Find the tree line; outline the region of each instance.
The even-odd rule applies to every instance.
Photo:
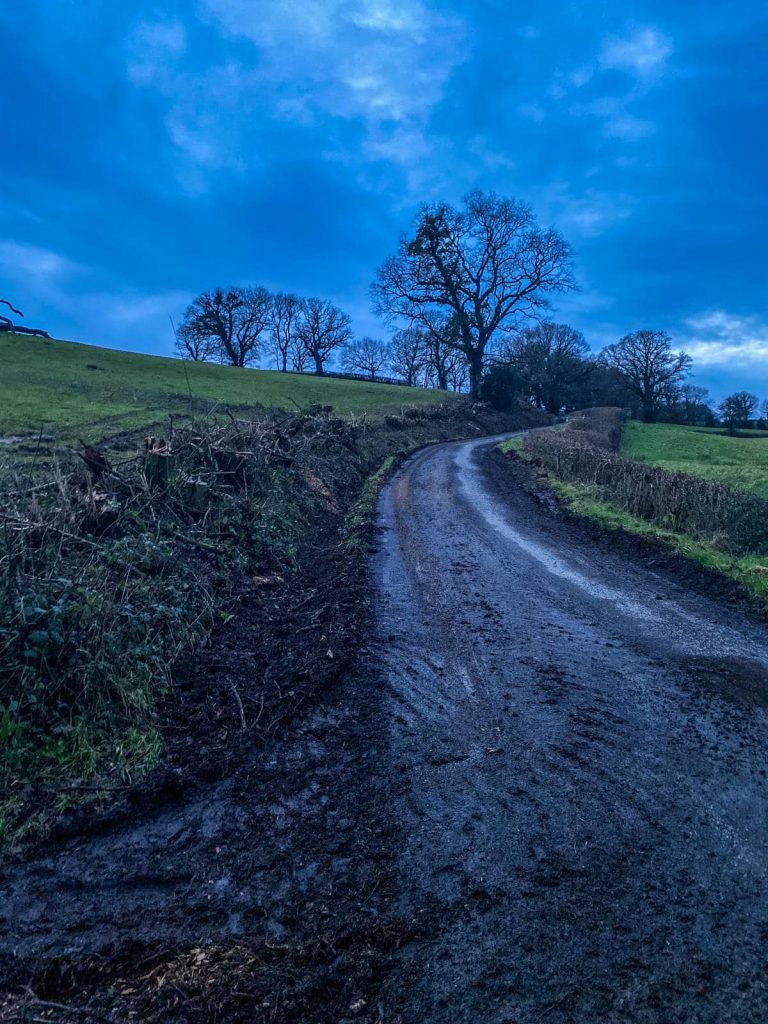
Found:
[[[715,405],[708,389],[685,380],[693,362],[685,353],[675,352],[669,335],[662,331],[643,330],[630,333],[598,353],[592,353],[583,335],[571,326],[544,321],[503,344],[482,380],[481,395],[500,406],[521,398],[554,415],[574,410],[598,406],[624,407],[634,419],[711,427],[721,423],[731,431],[752,426],[768,427],[768,399],[760,402],[757,396],[747,391],[738,391]]]
[[[642,420],[673,419],[682,422],[714,422],[718,415],[729,426],[754,420],[757,398],[744,392],[731,396],[714,411],[706,390],[686,383],[692,361],[685,352],[676,352],[666,331],[647,329],[630,332],[595,356],[579,330],[545,319],[553,295],[575,289],[571,248],[555,228],[541,228],[527,204],[475,189],[458,208],[446,203],[424,204],[392,255],[378,269],[371,289],[373,310],[392,331],[389,342],[373,337],[354,338],[350,316],[329,301],[254,287],[219,289],[203,293],[190,304],[176,334],[180,354],[196,360],[214,360],[238,366],[257,365],[266,355],[278,371],[313,371],[321,376],[337,359],[345,371],[375,379],[390,376],[410,385],[465,391],[497,403],[526,400],[553,414],[594,405],[620,405]]]
[[[367,336],[357,339],[353,337],[350,316],[329,301],[317,298],[303,298],[291,293],[272,294],[264,287],[218,288],[202,293],[189,305],[175,334],[178,354],[197,362],[216,362],[241,367],[261,365],[265,361],[281,372],[310,370],[322,376],[337,356],[344,372],[375,378],[391,377],[410,385],[460,391],[466,388],[468,373],[463,359],[437,335],[414,326],[396,331],[389,342]]]

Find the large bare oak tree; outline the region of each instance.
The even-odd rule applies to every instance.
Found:
[[[607,346],[600,355],[601,362],[619,372],[630,392],[639,402],[643,422],[656,422],[660,404],[675,399],[678,388],[689,371],[691,359],[685,352],[673,353],[670,336],[665,331],[639,330],[624,336],[618,343]]]
[[[524,203],[475,190],[467,195],[460,209],[445,203],[424,205],[417,216],[411,237],[402,236],[397,251],[379,269],[372,291],[376,312],[391,323],[401,321],[430,330],[430,323],[451,321],[456,330],[448,333],[452,346],[463,353],[469,367],[471,393],[477,395],[489,345],[497,332],[514,330],[548,304],[548,294],[573,288],[570,246],[555,229],[540,229],[530,208]]]
[[[272,307],[272,295],[263,287],[232,287],[227,289],[218,288],[201,294],[188,306],[178,332],[179,342],[192,358],[201,359],[203,355],[212,356],[223,362],[242,367],[255,362],[258,357],[262,335],[269,326]]]
[[[317,375],[323,375],[325,371],[325,364],[332,352],[346,344],[352,336],[350,317],[329,301],[316,298],[310,298],[302,301],[300,318],[296,328],[296,336],[308,356],[314,361]]]

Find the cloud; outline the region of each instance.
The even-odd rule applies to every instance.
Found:
[[[632,97],[605,96],[584,105],[575,105],[571,111],[576,114],[586,114],[594,116],[603,121],[602,133],[604,137],[632,142],[645,138],[655,133],[657,127],[653,121],[636,117],[625,108]]]
[[[241,0],[203,0],[206,10],[228,35],[248,39],[259,53],[259,81],[295,98],[311,94],[313,107],[339,118],[359,118],[372,125],[424,118],[443,97],[446,82],[465,57],[463,23],[437,13],[418,0],[300,0],[263,0],[257,5]]]
[[[554,222],[568,236],[595,237],[605,232],[630,216],[633,203],[627,194],[588,189],[579,194],[573,194],[565,183],[559,182],[544,190],[537,198],[536,207],[543,222]]]
[[[762,371],[768,359],[768,324],[756,317],[746,317],[733,315],[721,310],[714,310],[696,317],[687,319],[685,323],[690,333],[682,345],[692,357],[697,366],[728,369],[738,367],[759,366]]]
[[[166,99],[166,131],[182,162],[178,174],[189,193],[203,192],[211,173],[224,170],[241,174],[263,159],[256,141],[291,122],[323,134],[323,155],[341,159],[387,161],[408,171],[427,157],[428,122],[453,73],[466,57],[463,22],[437,13],[421,0],[260,0],[201,0],[202,22],[189,23],[186,29],[175,22],[139,22],[127,48],[127,75],[135,87],[152,89]],[[206,46],[202,50],[196,35],[205,30]],[[350,132],[358,131],[353,151],[349,144]],[[404,138],[415,141],[420,134],[420,144],[403,146]]]
[[[520,104],[517,108],[518,113],[522,116],[537,123],[542,123],[545,119],[545,111],[541,104],[534,102]]]
[[[505,151],[500,147],[505,140],[497,140],[486,135],[477,134],[467,140],[466,151],[470,158],[474,173],[479,166],[485,172],[492,174],[500,172],[508,172],[514,169],[516,165],[515,159],[510,155],[509,151]]]
[[[589,102],[573,103],[570,113],[576,116],[593,116],[603,121],[602,134],[604,138],[636,143],[656,133],[656,125],[654,121],[636,116],[630,109],[631,105],[647,96],[656,82],[656,72],[660,71],[673,51],[672,40],[653,27],[643,27],[626,36],[611,35],[603,39],[596,63],[587,63],[567,73],[560,73],[549,87],[548,94],[555,99],[562,99],[575,90],[581,90],[590,83],[596,89],[602,82],[600,73],[619,70],[632,74],[633,80],[629,88],[621,95],[605,95]]]
[[[204,179],[194,170],[205,171],[225,169],[241,171],[244,165],[240,152],[240,137],[248,118],[249,104],[246,100],[253,88],[253,72],[233,60],[211,64],[201,72],[193,61],[188,67],[184,60],[187,50],[187,31],[179,22],[139,22],[126,45],[126,70],[130,82],[138,88],[152,89],[167,100],[165,123],[168,138],[188,163],[180,175],[189,192],[194,194],[205,190]]]
[[[22,242],[2,241],[0,245],[0,279],[12,286],[12,294],[2,294],[26,313],[30,320],[45,317],[45,326],[56,335],[71,335],[73,316],[80,322],[98,326],[99,339],[126,348],[145,348],[157,339],[169,352],[171,348],[169,315],[178,315],[192,298],[191,292],[176,289],[152,293],[117,285],[95,269],[74,261],[58,252]]]
[[[593,69],[587,66],[585,66],[575,70],[568,75],[568,81],[577,89],[581,88],[589,82],[593,76]]]
[[[79,264],[52,250],[24,243],[3,240],[0,244],[0,276],[12,282],[15,287],[27,292],[33,291],[44,296],[57,292],[62,288],[66,280],[85,270]]]
[[[193,293],[187,290],[173,290],[147,294],[132,289],[125,291],[113,291],[93,293],[86,298],[86,302],[101,312],[101,321],[117,331],[128,330],[134,331],[143,327],[155,332],[161,329],[166,332],[170,331],[169,316],[177,316],[189,303],[193,297]]]
[[[172,22],[140,22],[128,42],[128,54],[127,69],[130,80],[136,85],[146,85],[160,82],[167,76],[169,67],[186,51],[186,33],[182,24],[177,21]]]
[[[606,120],[603,129],[603,135],[608,138],[614,138],[626,141],[636,141],[646,138],[655,133],[656,129],[655,123],[646,119],[641,119],[627,112],[623,112]]]
[[[616,69],[631,73],[639,77],[643,77],[654,74],[662,68],[673,51],[672,40],[653,27],[643,27],[626,36],[609,36],[605,38],[598,58],[600,66],[605,69]]]
[[[363,28],[393,33],[414,32],[423,30],[423,9],[417,4],[392,2],[392,0],[376,0],[372,2],[364,3],[359,11],[351,11],[349,17],[353,23]]]

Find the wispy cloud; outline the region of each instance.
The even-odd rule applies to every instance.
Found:
[[[147,21],[139,23],[133,35],[128,42],[127,69],[130,80],[136,85],[146,85],[157,84],[167,79],[170,69],[186,48],[186,33],[182,24],[177,21],[161,22]]]
[[[517,108],[518,113],[523,117],[538,123],[542,123],[545,119],[546,114],[544,108],[540,103],[534,102],[520,104]]]
[[[622,112],[608,118],[603,127],[603,135],[607,138],[613,138],[631,142],[637,141],[648,137],[656,132],[656,125],[653,121],[639,118],[628,112]]]
[[[126,45],[126,72],[133,86],[153,90],[167,100],[166,128],[170,141],[187,162],[180,174],[189,192],[204,191],[204,181],[199,172],[223,169],[242,170],[244,165],[238,141],[247,123],[249,105],[246,100],[253,87],[253,73],[235,61],[226,61],[208,66],[201,72],[194,61],[189,67],[184,60],[187,50],[187,31],[180,22],[138,22]]]
[[[555,222],[569,237],[596,237],[630,216],[632,209],[632,199],[623,193],[607,192],[591,188],[575,194],[565,182],[559,182],[541,191],[536,197],[536,205],[543,222]]]
[[[94,340],[140,347],[159,340],[167,351],[171,351],[169,315],[179,315],[192,296],[190,292],[176,289],[153,293],[119,286],[95,269],[79,263],[56,251],[17,241],[1,241],[0,246],[0,278],[11,286],[13,293],[5,296],[20,306],[30,319],[39,319],[45,310],[57,310],[59,315],[57,321],[44,324],[57,334],[68,333],[70,309],[76,309],[77,317],[97,326],[100,336]]]
[[[33,292],[46,295],[61,288],[68,279],[84,270],[79,264],[52,250],[25,243],[12,241],[1,241],[0,246],[0,276],[25,292]]]
[[[365,0],[353,3],[348,0],[265,0],[256,6],[239,0],[204,0],[205,8],[226,33],[250,40],[258,52],[260,84],[271,84],[285,96],[296,98],[311,96],[311,105],[318,110],[340,118],[359,118],[371,125],[423,119],[444,96],[445,84],[465,56],[463,23],[438,13],[417,0]]]
[[[604,39],[598,60],[600,67],[608,69],[616,69],[628,72],[640,77],[652,75],[662,69],[673,50],[672,40],[653,26],[640,27],[625,36],[609,35]]]
[[[768,324],[759,318],[733,315],[721,310],[715,310],[684,321],[689,334],[684,341],[684,347],[698,366],[728,369],[737,367],[742,368],[752,365],[760,368],[763,373],[768,360]]]
[[[186,33],[177,23],[139,23],[128,48],[128,75],[134,85],[154,88],[168,99],[167,125],[170,139],[189,162],[203,172],[225,168],[241,170],[255,157],[254,117],[318,127],[332,121],[357,123],[363,132],[362,153],[369,160],[387,159],[407,167],[423,156],[423,146],[402,147],[402,139],[425,133],[430,115],[443,98],[449,77],[467,57],[462,21],[442,15],[420,0],[307,0],[202,0],[201,10],[218,38],[208,65],[201,68],[199,51],[185,67]],[[329,131],[327,146],[332,148],[334,133]]]
[[[570,109],[575,116],[593,116],[603,121],[602,134],[605,138],[635,143],[656,133],[655,121],[639,117],[629,108],[649,94],[673,51],[672,39],[653,26],[644,26],[624,35],[608,35],[603,38],[596,60],[582,65],[566,73],[560,73],[549,88],[549,95],[557,101],[573,95],[591,83],[594,89],[601,83],[601,73],[619,70],[627,73],[631,78],[627,88],[618,94],[606,95],[588,102],[575,102]]]

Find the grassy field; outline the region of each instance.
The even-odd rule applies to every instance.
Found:
[[[768,498],[768,432],[760,431],[743,432],[744,436],[732,437],[722,434],[720,430],[664,424],[645,424],[630,420],[624,427],[621,454],[636,460],[660,466],[668,470],[718,480],[732,487]]]
[[[67,342],[0,334],[0,439],[44,432],[63,442],[79,437],[91,442],[163,421],[170,414],[200,414],[227,407],[240,412],[255,405],[296,410],[315,403],[332,405],[340,416],[366,412],[376,416],[399,410],[403,405],[421,404],[446,399],[446,394],[424,389],[219,366],[111,350]]]

